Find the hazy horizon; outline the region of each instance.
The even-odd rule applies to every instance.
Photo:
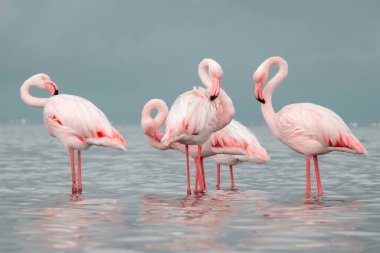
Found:
[[[198,63],[205,57],[213,58],[220,63],[224,71],[224,77],[221,84],[234,102],[237,120],[250,125],[264,125],[260,104],[254,99],[252,74],[262,61],[271,56],[280,55],[289,63],[289,75],[274,93],[273,103],[276,110],[288,104],[300,102],[311,102],[330,108],[342,117],[346,123],[355,122],[366,124],[380,121],[378,112],[380,87],[377,83],[380,78],[380,17],[378,13],[380,1],[219,1],[169,1],[89,1],[20,1],[0,0],[0,54],[0,123],[6,123],[22,119],[32,123],[42,123],[42,109],[30,108],[20,100],[19,90],[23,82],[32,75],[41,72],[47,73],[59,86],[61,94],[72,94],[87,98],[105,112],[111,122],[139,125],[142,106],[151,98],[161,98],[170,106],[179,94],[201,84],[197,72]],[[33,94],[47,97],[49,92],[33,90]]]

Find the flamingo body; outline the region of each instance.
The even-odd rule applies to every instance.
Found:
[[[217,119],[220,106],[219,99],[210,100],[210,92],[208,89],[193,87],[193,90],[181,94],[174,102],[169,112],[166,122],[166,130],[162,141],[167,144],[178,142],[183,144],[194,145],[201,144],[208,139],[211,134],[215,131],[218,121]]]
[[[310,170],[311,156],[313,156],[318,192],[318,197],[323,195],[318,162],[318,155],[322,155],[334,151],[338,151],[356,154],[367,154],[366,149],[352,133],[343,120],[334,112],[327,108],[317,105],[309,103],[303,103],[291,104],[282,108],[278,113],[274,112],[271,99],[274,91],[277,87],[285,78],[288,72],[288,65],[286,61],[280,57],[270,57],[259,66],[253,75],[253,79],[255,83],[255,96],[258,101],[262,103],[261,107],[264,118],[268,126],[276,137],[286,145],[297,152],[305,155],[306,159],[306,197],[310,197],[311,188],[310,179]],[[278,65],[279,69],[276,75],[267,82],[270,68],[274,64]],[[264,89],[262,87],[266,84]]]
[[[252,132],[239,122],[233,119],[229,124],[219,131],[213,133],[202,145],[201,157],[207,157],[219,154],[248,155],[247,154],[257,155],[257,159],[259,159],[268,161],[269,157],[265,149],[261,147],[256,137]],[[168,146],[162,144],[163,133],[161,133],[159,129],[165,121],[168,111],[166,104],[163,100],[157,99],[152,99],[146,103],[143,109],[141,123],[142,128],[151,146],[157,149],[162,150],[174,149],[183,153],[185,153],[185,145],[175,141]],[[197,147],[193,146],[189,146],[189,155],[195,158],[198,154]],[[158,111],[156,118],[152,119],[150,115],[153,108]]]
[[[88,149],[91,145],[95,145],[125,150],[126,146],[126,143],[123,137],[119,134],[117,130],[113,128],[107,118],[102,111],[89,101],[83,98],[77,96],[63,94],[50,97],[47,101],[44,107],[44,123],[47,130],[50,135],[61,140],[66,147],[81,150]]]
[[[176,99],[171,108],[166,121],[165,132],[161,140],[162,144],[167,146],[174,142],[177,142],[186,145],[186,161],[188,160],[188,145],[198,145],[198,161],[196,164],[196,181],[194,191],[197,192],[199,182],[201,186],[201,190],[205,189],[203,182],[203,177],[200,173],[199,165],[201,165],[201,156],[202,144],[209,138],[212,133],[221,129],[231,121],[235,112],[233,104],[227,94],[220,89],[220,82],[223,75],[223,71],[221,67],[215,60],[205,58],[199,65],[198,73],[201,80],[208,89],[199,88],[195,88],[191,91],[185,92]],[[189,177],[189,170],[188,161],[186,163],[188,179]],[[190,190],[188,186],[188,194]]]
[[[365,153],[365,149],[351,132],[349,128],[344,122],[336,113],[329,109],[315,104],[307,103],[298,103],[285,106],[277,113],[276,117],[274,134],[283,143],[299,153],[310,156],[326,154],[332,151],[339,151],[357,154],[361,154]]]
[[[256,136],[245,126],[236,120],[232,120],[227,126],[217,132],[214,133],[209,140],[213,148],[214,154],[224,154],[224,156],[228,156],[235,157],[234,159],[239,158],[243,161],[249,161],[253,163],[265,163],[269,160],[269,156],[264,148],[260,144]]]
[[[123,137],[112,127],[104,113],[88,100],[77,96],[69,95],[58,95],[58,86],[45,74],[37,74],[26,80],[22,86],[20,92],[21,98],[28,106],[44,108],[44,124],[49,135],[60,139],[65,146],[69,151],[71,164],[72,180],[72,194],[82,193],[81,153],[81,150],[88,149],[91,145],[95,145],[120,149],[125,149],[127,145]],[[48,98],[38,98],[30,95],[29,90],[32,86],[43,89],[47,89],[53,97]],[[77,155],[78,165],[78,188],[76,182],[74,149],[78,151]]]

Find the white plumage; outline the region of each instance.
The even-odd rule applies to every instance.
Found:
[[[111,125],[104,113],[88,100],[77,96],[63,94],[61,95],[53,96],[48,99],[44,107],[44,122],[48,132],[51,136],[59,138],[67,148],[73,148],[79,150],[86,149],[93,145],[103,146],[120,149],[125,149],[126,144],[121,136]]]

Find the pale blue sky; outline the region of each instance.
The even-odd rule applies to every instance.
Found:
[[[276,55],[283,56],[289,63],[289,76],[275,93],[273,100],[276,110],[289,103],[302,102],[312,102],[328,107],[338,113],[347,123],[353,121],[365,122],[380,121],[379,113],[380,43],[380,1],[351,1],[347,0],[335,1],[277,1],[169,0],[102,1],[90,0],[70,1],[66,0],[42,1],[0,0],[0,123],[22,118],[35,122],[42,122],[42,109],[28,108],[19,98],[19,89],[24,80],[39,72],[47,73],[60,87],[60,93],[74,94],[87,98],[104,111],[112,122],[138,124],[142,107],[150,98],[163,98],[170,106],[177,95],[197,85],[201,85],[197,72],[198,63],[205,57],[211,57],[220,63],[224,71],[222,86],[230,95],[234,102],[237,113],[236,118],[247,124],[263,124],[260,105],[253,97],[252,73],[265,58]],[[48,96],[48,92],[32,92],[37,95]]]

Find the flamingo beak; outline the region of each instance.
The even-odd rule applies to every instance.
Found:
[[[255,83],[255,96],[256,98],[260,103],[265,104],[265,99],[263,98],[262,91],[262,85],[263,87],[262,83]]]
[[[50,81],[49,80],[46,84],[46,87],[49,91],[51,95],[58,95],[58,87],[54,82]]]

